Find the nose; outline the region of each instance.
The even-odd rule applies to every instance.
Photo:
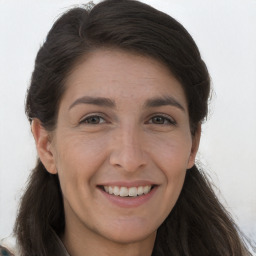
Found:
[[[124,171],[129,172],[134,172],[143,168],[146,164],[146,154],[143,147],[143,141],[142,134],[138,130],[130,128],[126,128],[121,130],[120,132],[115,134],[113,140],[114,142],[113,149],[110,156],[110,164]]]

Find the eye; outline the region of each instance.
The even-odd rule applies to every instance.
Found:
[[[98,115],[92,115],[87,117],[86,117],[82,119],[79,123],[82,124],[82,123],[84,124],[88,124],[95,125],[104,123],[107,121],[104,118]]]
[[[163,115],[158,115],[154,116],[150,119],[148,123],[150,124],[165,125],[176,125],[176,123],[171,117]]]

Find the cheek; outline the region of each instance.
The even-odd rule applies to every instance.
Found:
[[[63,193],[68,189],[76,190],[80,188],[86,189],[90,189],[90,187],[84,185],[93,183],[93,179],[96,174],[98,170],[105,160],[105,156],[103,156],[107,153],[102,150],[102,145],[104,145],[104,141],[98,142],[99,138],[85,139],[83,135],[79,136],[67,136],[57,144],[54,157]]]
[[[168,174],[169,172],[174,173],[178,172],[181,170],[186,170],[191,152],[192,140],[190,135],[183,134],[182,136],[178,134],[174,135],[163,138],[156,138],[152,143],[153,147],[151,146],[153,150],[151,154],[153,155],[157,162],[160,166],[162,170],[165,170]]]
[[[185,175],[187,168],[189,156],[189,151],[185,149],[187,148],[179,144],[177,145],[174,143],[168,147],[168,152],[163,152],[162,155],[162,161],[159,163],[162,165],[161,168],[165,176],[167,183],[167,187],[172,192],[170,193],[176,195],[175,191],[179,193],[183,185]]]
[[[161,191],[161,201],[165,203],[159,205],[158,210],[163,213],[164,218],[166,218],[172,210],[178,199],[183,186],[185,177],[192,144],[190,137],[183,134],[183,136],[170,136],[162,140],[158,138],[153,151],[151,151],[151,157],[163,176],[163,185],[160,187]]]
[[[155,147],[155,152],[154,157],[159,169],[161,170],[165,177],[166,182],[167,196],[172,198],[177,199],[182,188],[188,164],[191,151],[192,141],[189,136],[175,136],[165,139]]]

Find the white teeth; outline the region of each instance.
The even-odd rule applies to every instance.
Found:
[[[114,195],[118,196],[120,194],[119,191],[119,187],[115,186],[113,190]]]
[[[129,195],[129,192],[127,187],[121,187],[120,190],[120,195],[121,197],[125,197]]]
[[[135,195],[136,197],[138,193],[137,192],[137,188],[136,187],[133,187],[129,188],[129,196],[135,197]]]
[[[142,186],[141,186],[139,187],[138,188],[138,195],[142,195],[144,192],[144,190]]]
[[[113,194],[113,188],[111,187],[108,188],[109,191],[105,191],[108,192],[109,194]]]
[[[143,189],[143,193],[145,194],[149,193],[149,192],[151,188],[151,186],[144,186]]]
[[[133,187],[127,188],[129,187],[124,187],[112,186],[114,187],[108,186],[104,186],[104,191],[110,194],[114,194],[115,196],[128,197],[126,196],[132,197],[141,196],[139,195],[148,194],[151,190],[152,186],[150,185],[145,186]]]

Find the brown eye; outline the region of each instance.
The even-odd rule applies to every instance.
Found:
[[[97,125],[95,124],[100,124],[105,122],[104,118],[101,117],[101,116],[93,115],[95,116],[90,116],[85,118],[81,121],[79,122],[81,123],[88,124]]]
[[[165,118],[158,116],[152,118],[152,123],[157,124],[164,124],[166,120],[165,119]]]
[[[174,125],[177,123],[174,120],[169,117],[167,117],[158,115],[153,117],[152,117],[149,122],[149,123],[153,124],[166,125]]]

